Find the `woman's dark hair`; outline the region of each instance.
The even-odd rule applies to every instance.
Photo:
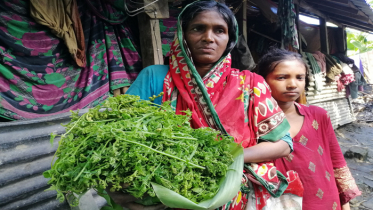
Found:
[[[237,38],[237,23],[234,16],[233,12],[224,4],[211,0],[207,1],[198,1],[191,4],[184,10],[180,17],[180,19],[182,22],[182,26],[184,33],[187,28],[188,25],[196,16],[202,12],[207,11],[215,11],[219,13],[228,25],[228,31],[229,39],[226,50],[225,50],[224,54],[226,54],[231,51],[234,47],[236,43]]]
[[[305,66],[306,70],[306,74],[308,75],[308,67],[306,63],[302,58],[300,54],[286,50],[272,47],[266,54],[264,54],[258,63],[254,72],[260,75],[265,79],[267,75],[273,71],[279,63],[289,60],[297,60]]]

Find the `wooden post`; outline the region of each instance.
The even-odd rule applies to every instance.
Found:
[[[346,56],[347,54],[347,39],[346,28],[347,27],[343,26],[341,28],[342,37],[343,47],[343,52]]]
[[[154,3],[153,4],[154,0],[142,0],[143,4],[145,7],[143,13],[138,15],[138,25],[140,33],[140,44],[143,67],[144,68],[151,65],[158,64],[163,64],[163,59],[161,38],[160,34],[159,19],[169,17],[168,0],[160,0]],[[125,94],[129,87],[124,87],[113,90],[114,96]]]
[[[247,42],[248,38],[247,40],[247,0],[244,0],[242,4],[242,15],[243,15],[242,19],[243,17],[242,22],[242,33],[244,37],[246,42]]]
[[[296,26],[298,33],[298,38],[299,48],[298,52],[301,53],[302,53],[302,41],[300,32],[299,21],[299,4],[295,4],[294,7],[295,5],[296,14],[296,18],[295,23],[296,21]],[[303,104],[307,104],[307,102],[306,91],[304,91],[297,100],[298,103]]]
[[[296,15],[296,26],[298,34],[298,38],[299,48],[298,52],[301,53],[302,53],[302,41],[300,32],[299,21],[299,4],[295,4],[294,7],[295,5]]]
[[[163,60],[161,40],[160,33],[159,24],[159,20],[155,19],[152,19],[146,14],[143,13],[138,15],[140,38],[141,53],[142,57],[143,67],[144,68],[151,65],[158,64],[163,64]]]
[[[329,50],[328,35],[326,21],[325,19],[320,17],[319,19],[320,21],[320,37],[321,47],[321,51],[324,53],[329,54]]]
[[[161,38],[160,33],[159,20],[157,19],[164,18],[169,18],[168,4],[168,0],[159,0],[159,1],[145,8],[145,13],[138,14],[138,22],[140,34],[141,55],[142,55],[143,68],[151,65],[158,64],[163,64],[163,59]],[[148,0],[144,0],[145,6],[153,1]]]

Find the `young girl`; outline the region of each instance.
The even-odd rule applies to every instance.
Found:
[[[302,105],[295,102],[305,89],[307,75],[307,67],[299,54],[280,49],[272,49],[267,54],[262,57],[257,67],[257,73],[263,76],[270,87],[272,91],[272,95],[280,107],[284,112],[288,121],[291,125],[290,134],[293,139],[294,147],[294,152],[285,158],[276,159],[275,164],[278,170],[283,173],[290,170],[297,171],[304,186],[303,203],[303,210],[328,209],[334,210],[341,209],[350,209],[349,202],[351,199],[361,194],[348,168],[335,135],[328,113],[323,109],[319,107]]]

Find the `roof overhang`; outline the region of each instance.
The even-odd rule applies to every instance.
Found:
[[[339,26],[343,25],[360,30],[364,31],[373,32],[373,11],[371,7],[367,4],[365,0],[294,0],[295,3],[299,4],[300,8],[300,12],[313,16],[318,16],[327,20]]]

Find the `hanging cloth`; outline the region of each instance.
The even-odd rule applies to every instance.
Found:
[[[81,22],[77,5],[76,0],[30,0],[30,13],[37,23],[49,27],[54,34],[59,38],[63,39],[71,55],[79,67],[86,67],[85,45],[84,34]]]
[[[335,77],[339,75],[342,71],[342,67],[331,55],[325,54],[326,61],[326,65],[327,69],[326,76],[328,82],[333,81],[335,81]]]
[[[91,12],[102,20],[111,25],[119,25],[123,23],[128,17],[124,11],[126,2],[125,0],[106,1],[94,0],[84,0],[85,3],[88,7]],[[101,3],[104,2],[104,4]]]
[[[312,60],[313,62],[310,61],[309,57],[306,52],[302,52],[302,57],[306,64],[308,69],[310,70],[308,76],[309,82],[313,82],[315,84],[314,86],[315,91],[321,91],[323,88],[322,78],[322,74],[320,70],[315,70],[320,72],[316,74],[314,74],[313,67],[312,67],[313,65],[315,69],[315,62],[317,67],[318,65],[315,60]],[[313,57],[312,55],[311,57]]]
[[[343,70],[341,74],[340,80],[343,85],[347,85],[354,81],[355,81],[354,73],[350,66],[348,64],[341,62],[342,70]]]
[[[366,82],[363,75],[361,73],[358,67],[354,64],[352,68],[352,69],[354,73],[354,81],[349,84],[349,89],[351,94],[351,98],[354,99],[358,97],[358,94],[359,88],[364,87],[362,86],[366,85]]]
[[[241,69],[253,70],[254,69],[256,65],[246,41],[242,34],[238,37],[238,41],[236,45],[233,49],[231,53],[232,57],[232,68]]]
[[[325,55],[319,51],[315,51],[317,52],[313,53],[313,55],[316,61],[319,66],[322,73],[325,73],[326,71],[326,66]]]
[[[311,68],[311,72],[314,79],[315,86],[315,90],[321,92],[323,88],[323,83],[322,81],[323,75],[321,71],[320,67],[317,62],[313,55],[310,53],[306,52],[303,54],[305,54],[309,63]]]
[[[311,69],[313,74],[317,74],[321,73],[321,70],[316,60],[311,53],[305,52],[306,55],[309,62],[311,66]]]
[[[339,60],[344,63],[349,64],[354,64],[354,60],[348,57],[342,53],[336,53],[338,54],[334,54],[334,56],[338,57]]]
[[[295,21],[296,19],[296,13],[294,7],[293,1],[291,0],[279,0],[278,8],[278,12],[277,13],[279,17],[282,31],[282,40],[283,40],[282,44],[285,49],[289,49],[293,48],[295,49],[299,49],[298,34]]]
[[[60,114],[73,110],[94,107],[101,103],[116,89],[131,85],[136,78],[142,68],[141,58],[139,54],[136,29],[136,18],[130,19],[119,25],[109,25],[86,8],[84,1],[77,1],[80,17],[84,31],[87,65],[83,68],[76,65],[62,40],[52,33],[48,27],[39,24],[30,16],[30,0],[20,0],[16,3],[12,1],[6,4],[0,4],[0,15],[2,19],[0,23],[0,71],[0,118],[17,119],[32,119]],[[106,9],[111,7],[103,2]]]

